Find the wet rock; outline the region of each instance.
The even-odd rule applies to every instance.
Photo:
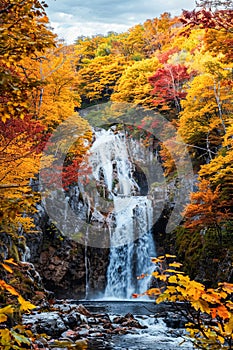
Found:
[[[105,324],[104,322],[103,328],[109,330],[113,329],[113,326],[111,322],[106,322]]]
[[[67,315],[65,315],[62,317],[64,322],[69,328],[73,328],[81,324],[82,323],[82,319],[79,313],[78,313],[74,311],[73,311]]]
[[[70,312],[76,308],[77,307],[75,307],[71,305],[66,302],[65,304],[64,301],[59,302],[61,303],[55,303],[53,304],[53,308],[66,313],[69,312]]]
[[[100,333],[98,332],[103,331],[103,327],[99,326],[100,327],[96,326],[89,329],[91,330],[89,332],[90,334],[95,333]]]
[[[70,329],[66,331],[61,334],[62,338],[64,338],[74,341],[78,339],[80,335],[79,333]]]
[[[99,337],[105,338],[103,337],[106,336],[102,333],[93,333],[89,335],[91,336],[90,337],[94,338]]]
[[[127,334],[128,333],[128,329],[126,328],[120,327],[115,328],[112,332],[112,334],[119,334],[119,335],[123,334]]]
[[[48,342],[45,338],[41,337],[37,339],[36,338],[35,343],[38,347],[38,348],[42,349],[40,348],[47,348],[48,344]]]
[[[91,317],[92,318],[88,318],[88,324],[90,325],[94,325],[98,322],[97,318]]]
[[[78,331],[79,336],[82,337],[87,337],[89,334],[89,330],[85,329],[81,329],[83,330]]]
[[[96,314],[95,317],[98,318],[99,322],[106,323],[111,323],[111,322],[110,318],[108,314]]]
[[[29,324],[33,325],[31,327],[32,332],[40,334],[44,333],[50,336],[56,337],[61,335],[63,332],[67,330],[67,328],[58,312],[41,312],[43,313],[38,313],[34,315],[30,315],[26,316],[23,317],[23,322],[25,325]]]
[[[81,303],[77,308],[77,311],[83,315],[89,317],[93,316],[92,315]]]
[[[85,249],[84,245],[65,237],[61,240],[61,235],[52,223],[42,205],[38,205],[39,212],[34,215],[38,235],[27,235],[27,244],[30,250],[31,256],[30,261],[34,264],[36,269],[39,273],[43,281],[43,284],[46,289],[54,292],[56,298],[67,298],[83,299],[86,295],[86,282],[87,278],[86,273],[85,257],[87,257],[90,264],[94,268],[89,270],[88,274],[89,284],[89,292],[94,294],[97,291],[104,292],[106,285],[106,277],[109,255],[109,249],[102,249],[91,247]],[[85,221],[89,212],[89,204],[81,198],[78,185],[69,189],[69,203],[81,222]],[[58,211],[63,207],[63,203],[59,209],[59,203],[56,203]],[[6,257],[8,252],[3,252]]]
[[[122,323],[122,326],[132,328],[146,329],[147,327],[148,326],[144,326],[140,324],[137,320],[129,320],[127,321]]]
[[[175,329],[184,328],[185,328],[185,325],[187,322],[188,321],[184,318],[178,315],[172,313],[168,313],[166,317],[165,319],[164,317],[164,321],[167,326],[167,327]]]
[[[139,321],[137,321],[131,313],[129,313],[122,317],[117,317],[113,319],[113,322],[116,324],[120,324],[124,327],[136,328],[143,329],[147,328],[147,326],[144,326],[139,323]]]

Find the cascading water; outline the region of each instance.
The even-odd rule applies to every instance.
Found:
[[[150,257],[155,255],[155,250],[151,232],[153,212],[151,200],[145,195],[140,195],[140,188],[133,176],[134,169],[134,165],[131,159],[129,145],[126,137],[124,133],[116,133],[112,130],[103,130],[95,132],[95,141],[91,149],[91,154],[89,161],[92,167],[92,173],[97,184],[99,195],[99,199],[95,197],[95,209],[100,205],[99,201],[102,196],[108,203],[112,201],[112,210],[106,213],[110,237],[110,249],[109,264],[107,272],[107,284],[105,294],[105,298],[114,298],[127,299],[131,297],[132,293],[138,293],[146,291],[149,278],[137,279],[137,277],[144,273],[149,273],[153,271],[153,265],[150,261]]]

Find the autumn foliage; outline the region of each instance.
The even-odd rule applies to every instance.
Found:
[[[62,171],[63,190],[76,183],[79,174],[85,175],[90,170],[80,165],[92,142],[92,132],[89,123],[95,125],[97,116],[93,114],[87,122],[77,113],[80,109],[104,102],[129,103],[139,108],[143,107],[154,113],[162,113],[177,131],[176,141],[181,138],[191,158],[195,175],[195,192],[190,195],[190,203],[184,210],[184,219],[177,231],[173,232],[169,249],[176,252],[184,264],[184,270],[195,278],[200,275],[217,288],[205,288],[203,284],[192,280],[177,269],[180,265],[174,262],[153,276],[165,285],[146,293],[160,295],[157,301],[183,301],[191,314],[187,328],[198,348],[232,348],[232,303],[229,296],[232,292],[233,232],[232,222],[233,200],[233,126],[233,14],[231,1],[211,0],[200,0],[193,11],[183,11],[180,17],[172,17],[167,13],[134,26],[124,33],[111,33],[89,37],[78,37],[74,45],[66,45],[58,40],[50,28],[44,1],[32,0],[2,0],[0,4],[0,78],[0,233],[9,237],[10,249],[0,255],[1,275],[0,287],[3,294],[15,298],[16,304],[3,304],[0,313],[0,320],[3,325],[16,310],[26,311],[33,308],[10,283],[10,275],[21,259],[17,246],[26,232],[34,232],[33,214],[40,200],[40,194],[34,190],[32,184],[37,182],[42,152],[48,149],[55,151],[46,158],[46,165],[43,170],[49,180],[56,184],[56,170]],[[138,122],[135,134],[146,147],[152,147],[169,181],[174,181],[177,173],[174,159],[165,144],[156,139],[156,133],[161,126],[151,113]],[[67,132],[66,139],[51,141],[51,136],[57,127],[73,116],[78,133],[77,138],[65,155],[65,145],[71,136]],[[2,335],[3,340],[14,339],[14,349],[21,349],[24,343],[26,347],[31,343],[24,329],[6,329]],[[120,124],[133,124],[135,116],[129,113],[122,117],[119,110],[110,110],[104,121],[98,119],[97,123],[111,122],[111,117],[117,115]],[[173,147],[177,160],[181,154],[181,147],[179,142]],[[57,160],[62,157],[66,160],[60,170]],[[167,257],[154,260],[156,264],[164,264]],[[175,138],[167,140],[167,146],[174,143]],[[164,133],[169,135],[169,127]],[[49,175],[54,169],[54,177]],[[215,276],[212,269],[217,269]]]
[[[233,288],[233,284],[227,283],[219,283],[217,288],[207,288],[201,283],[191,279],[180,270],[182,264],[175,261],[175,256],[167,254],[164,256],[160,256],[156,258],[152,258],[152,261],[155,265],[155,270],[152,275],[158,284],[158,288],[151,288],[141,295],[133,294],[135,298],[143,295],[147,295],[155,298],[156,303],[169,302],[174,304],[174,311],[184,318],[186,324],[185,326],[191,341],[196,348],[203,349],[232,349],[233,333],[232,334],[233,324],[233,303],[231,299]],[[137,278],[144,278],[144,275]]]
[[[24,291],[24,283],[19,283],[19,274],[23,280],[20,263],[22,256],[22,249],[25,249],[25,232],[36,233],[32,215],[36,210],[41,196],[33,189],[32,182],[37,180],[41,155],[52,133],[59,124],[69,117],[74,114],[74,108],[80,106],[80,95],[75,91],[76,75],[76,68],[74,64],[74,54],[73,50],[61,45],[49,28],[49,21],[45,13],[46,3],[35,0],[18,0],[14,1],[1,1],[0,8],[0,21],[1,25],[0,38],[0,73],[1,77],[0,90],[0,229],[1,238],[0,249],[1,277],[0,281],[1,299],[0,320],[1,324],[0,349],[22,349],[30,347],[32,334],[21,325],[21,314],[36,307],[25,299],[34,297]],[[76,120],[83,132],[81,136],[77,135],[76,145],[80,147],[71,149],[65,173],[67,179],[64,188],[73,182],[74,168],[81,162],[83,153],[89,147],[83,143],[87,140],[83,134],[87,133],[87,139],[91,139],[91,134],[86,122],[77,113]],[[57,162],[55,153],[52,162]],[[15,274],[17,269],[17,278]]]

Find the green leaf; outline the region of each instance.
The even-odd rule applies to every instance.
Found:
[[[23,344],[22,343],[30,345],[31,344],[30,340],[23,335],[21,335],[15,332],[16,331],[11,331],[11,333],[15,340],[18,344],[19,345]]]

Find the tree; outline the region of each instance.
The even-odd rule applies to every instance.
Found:
[[[231,8],[231,1],[213,1],[215,0],[208,1],[202,0],[198,5],[199,8],[200,6],[200,10],[187,11],[183,11],[183,15],[180,19],[184,26],[183,34],[188,37],[192,29],[197,27],[204,28],[206,33],[204,39],[206,45],[206,49],[216,55],[220,52],[224,52],[224,56],[223,61],[228,62],[232,60],[233,54],[233,12]]]
[[[8,350],[10,346],[13,349],[25,349],[32,345],[32,338],[33,336],[31,332],[26,330],[23,325],[12,325],[12,321],[14,317],[19,319],[17,321],[22,321],[21,313],[28,312],[37,307],[30,302],[25,300],[21,294],[11,285],[7,283],[2,279],[0,279],[1,298],[5,298],[5,302],[6,306],[0,308],[0,322],[1,326],[0,333],[0,341],[1,349]],[[1,266],[7,274],[13,274],[13,267],[17,266],[13,259],[4,259],[0,264]],[[8,327],[5,325],[8,324]]]
[[[22,73],[28,79],[41,82],[31,90],[28,99],[30,103],[30,111],[45,127],[47,131],[51,131],[64,120],[68,117],[72,115],[75,109],[81,106],[81,97],[75,89],[75,87],[78,81],[76,68],[75,64],[76,58],[73,47],[65,46],[58,44],[56,48],[47,50],[43,55],[29,60],[26,59],[21,63]]]
[[[125,58],[121,56],[116,56],[110,55],[108,56],[100,57],[96,57],[85,65],[83,68],[78,71],[78,77],[77,75],[78,82],[76,87],[82,99],[82,106],[108,101],[110,97],[114,90],[116,84],[118,80],[121,76],[128,63],[126,62]]]
[[[74,90],[74,85],[76,81],[76,74],[74,53],[72,49],[55,43],[54,36],[47,28],[48,19],[42,5],[37,1],[15,1],[9,8],[2,6],[1,18],[4,22],[0,37],[3,56],[0,67],[3,79],[0,87],[2,103],[0,137],[0,148],[1,152],[0,163],[1,232],[7,232],[17,238],[19,229],[28,230],[32,229],[32,220],[25,214],[34,212],[36,203],[39,199],[38,195],[31,190],[30,182],[38,171],[39,167],[40,155],[51,132],[56,128],[58,124],[73,114],[75,106],[80,106],[80,97]],[[80,155],[77,149],[69,154],[76,163],[83,151],[80,147]],[[77,120],[82,125],[82,119],[77,115]],[[20,20],[25,17],[25,22]],[[65,173],[70,176],[70,171]]]
[[[232,168],[233,160],[232,137],[232,122],[227,128],[221,148],[218,153],[217,156],[208,163],[203,165],[200,170],[199,173],[202,179],[206,179],[211,182],[212,186],[216,187],[218,186],[221,192],[221,197],[220,197],[225,204],[221,206],[225,209],[232,220],[233,197],[232,194],[233,166]]]
[[[177,17],[173,18],[171,16],[169,13],[165,12],[165,13],[161,14],[159,18],[148,19],[143,25],[144,29],[143,37],[144,43],[143,52],[145,53],[145,57],[153,57],[154,53],[163,52],[170,47],[173,40],[180,25]]]
[[[229,116],[232,111],[231,99],[232,99],[231,85],[228,76],[228,70],[217,62],[213,60],[205,63],[205,72],[195,77],[189,85],[189,88],[187,92],[186,100],[182,101],[182,106],[183,110],[180,114],[179,125],[179,133],[189,147],[194,159],[200,159],[199,163],[203,162],[207,159],[211,160],[217,153],[218,148],[221,146],[222,141],[221,137],[225,134],[227,126],[229,122]],[[199,158],[204,157],[204,159]]]
[[[35,164],[38,163],[38,155],[44,144],[44,129],[41,124],[31,112],[30,100],[29,98],[31,90],[40,84],[40,79],[30,79],[25,76],[22,71],[22,62],[26,59],[30,58],[32,59],[43,54],[46,49],[55,45],[54,36],[47,28],[48,19],[45,13],[43,4],[36,0],[17,0],[9,4],[10,3],[6,1],[1,2],[0,10],[2,29],[0,35],[0,51],[1,55],[0,70],[1,77],[0,92],[1,97],[0,120],[1,125],[0,132],[0,148],[1,152],[0,163],[0,170],[1,184],[0,188],[1,208],[1,231],[7,232],[12,235],[17,234],[19,228],[23,225],[24,229],[31,227],[31,220],[23,215],[29,211],[33,211],[32,206],[39,197],[33,195],[32,191],[29,185],[29,180],[33,177],[36,170]]]
[[[137,105],[153,107],[151,93],[151,86],[148,81],[149,76],[158,68],[159,62],[157,58],[152,58],[150,59],[143,59],[142,61],[136,62],[125,70],[122,75],[119,79],[114,90],[114,92],[111,97],[111,101],[122,102],[126,102],[133,103]]]
[[[48,19],[45,13],[43,4],[36,0],[17,0],[12,2],[2,1],[0,5],[0,19],[2,27],[0,33],[0,50],[1,56],[0,69],[1,79],[0,89],[1,95],[0,126],[0,233],[2,238],[1,243],[4,247],[3,254],[0,258],[0,268],[1,278],[0,282],[1,296],[0,322],[2,327],[0,345],[4,350],[13,349],[25,349],[31,346],[30,334],[21,324],[21,312],[27,311],[35,307],[31,303],[25,300],[20,291],[24,289],[25,283],[19,283],[19,276],[22,272],[18,263],[22,258],[19,247],[25,248],[25,232],[34,232],[34,228],[32,216],[40,199],[39,195],[33,191],[31,184],[38,172],[41,153],[47,143],[51,131],[62,121],[74,113],[74,107],[80,101],[73,89],[73,83],[75,79],[75,70],[71,57],[71,53],[57,45],[51,32],[47,27]],[[82,134],[70,150],[64,168],[64,187],[74,179],[69,177],[72,170],[68,168],[81,161],[80,156],[88,148]],[[76,120],[81,129],[87,124],[77,115]],[[89,127],[86,136],[90,141],[91,135]],[[13,270],[12,266],[17,266],[17,271],[11,277]],[[14,328],[10,322],[18,323]],[[14,288],[14,283],[17,283],[19,288]]]
[[[221,198],[221,194],[220,185],[213,189],[212,189],[208,180],[202,179],[198,185],[198,191],[191,194],[191,203],[186,206],[185,212],[185,216],[186,220],[184,226],[192,231],[197,232],[203,232],[209,228],[214,228],[218,233],[220,244],[222,240],[222,227],[224,223],[231,219],[232,214],[228,210],[227,205],[227,201]]]
[[[174,110],[174,113],[177,114],[181,111],[181,106],[180,101],[186,97],[186,93],[184,89],[184,85],[190,80],[191,75],[185,65],[177,64],[166,64],[163,68],[159,68],[154,75],[149,78],[149,81],[153,88],[152,92],[151,92],[154,98],[153,102],[155,106],[159,108],[160,111]]]
[[[20,61],[26,57],[36,57],[37,52],[43,52],[45,49],[54,45],[54,35],[47,28],[48,19],[45,13],[43,4],[36,0],[17,0],[11,3],[7,1],[3,0],[0,6],[0,16],[1,29],[0,38],[1,45],[0,52],[1,56],[0,69],[1,82],[0,89],[0,95],[1,109],[0,107],[1,118],[4,122],[8,118],[14,117],[23,119],[28,110],[27,102],[28,92],[39,82],[32,80],[28,80],[20,74]]]
[[[156,258],[152,258],[152,262],[155,263],[155,271],[151,274],[158,283],[158,287],[150,289],[141,295],[133,294],[134,298],[145,294],[156,298],[156,303],[167,302],[172,303],[175,312],[184,318],[186,322],[185,326],[190,339],[195,347],[201,349],[233,349],[233,304],[231,297],[233,290],[233,284],[224,282],[218,284],[218,288],[207,288],[202,284],[196,281],[192,280],[179,269],[183,264],[174,261],[175,256],[167,254]],[[145,274],[138,277],[139,278],[144,278]]]
[[[218,1],[213,0],[207,1],[200,1],[200,3],[196,6],[200,8],[200,10],[187,11],[185,9],[180,20],[184,25],[190,29],[197,26],[197,25],[208,30],[208,29],[223,30],[228,32],[232,32],[233,26],[231,21],[232,17],[231,1],[222,1],[216,0]],[[224,6],[225,6],[225,9],[218,9]]]

